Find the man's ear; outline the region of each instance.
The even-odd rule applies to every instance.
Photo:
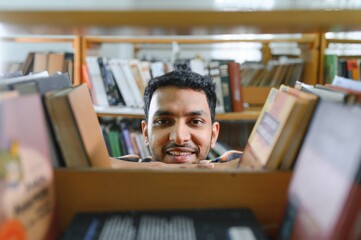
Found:
[[[144,142],[147,146],[149,144],[148,131],[147,122],[144,120],[142,120],[141,125],[142,131],[144,138]]]
[[[219,122],[214,122],[212,126],[212,133],[211,146],[212,148],[215,147],[215,144],[218,138],[219,133],[220,129],[220,125]]]

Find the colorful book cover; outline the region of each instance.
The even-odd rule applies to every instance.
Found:
[[[54,229],[54,213],[55,207],[54,199],[53,174],[50,153],[47,138],[45,119],[40,97],[37,94],[0,101],[0,194],[0,239],[54,239],[56,232]]]

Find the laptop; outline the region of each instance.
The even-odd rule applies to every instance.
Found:
[[[77,239],[88,240],[110,240],[114,239],[131,240],[168,240],[172,239],[177,240],[216,240],[220,239],[239,240],[256,240],[267,239],[253,213],[250,209],[244,208],[238,209],[200,209],[184,210],[150,211],[134,211],[112,212],[90,212],[80,213],[75,216],[68,228],[61,238],[63,240],[73,240]]]

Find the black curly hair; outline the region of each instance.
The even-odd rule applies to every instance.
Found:
[[[158,77],[152,78],[148,83],[145,89],[144,96],[144,109],[146,120],[148,120],[148,115],[150,104],[153,94],[157,89],[168,86],[172,86],[183,89],[191,89],[196,91],[205,92],[211,115],[211,121],[214,122],[215,118],[216,94],[215,85],[212,80],[209,76],[203,76],[197,73],[187,70],[176,70]]]

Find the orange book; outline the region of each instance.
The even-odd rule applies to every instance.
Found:
[[[348,77],[354,80],[358,80],[360,79],[359,70],[358,64],[356,59],[347,59],[346,61],[347,65],[347,69]]]

